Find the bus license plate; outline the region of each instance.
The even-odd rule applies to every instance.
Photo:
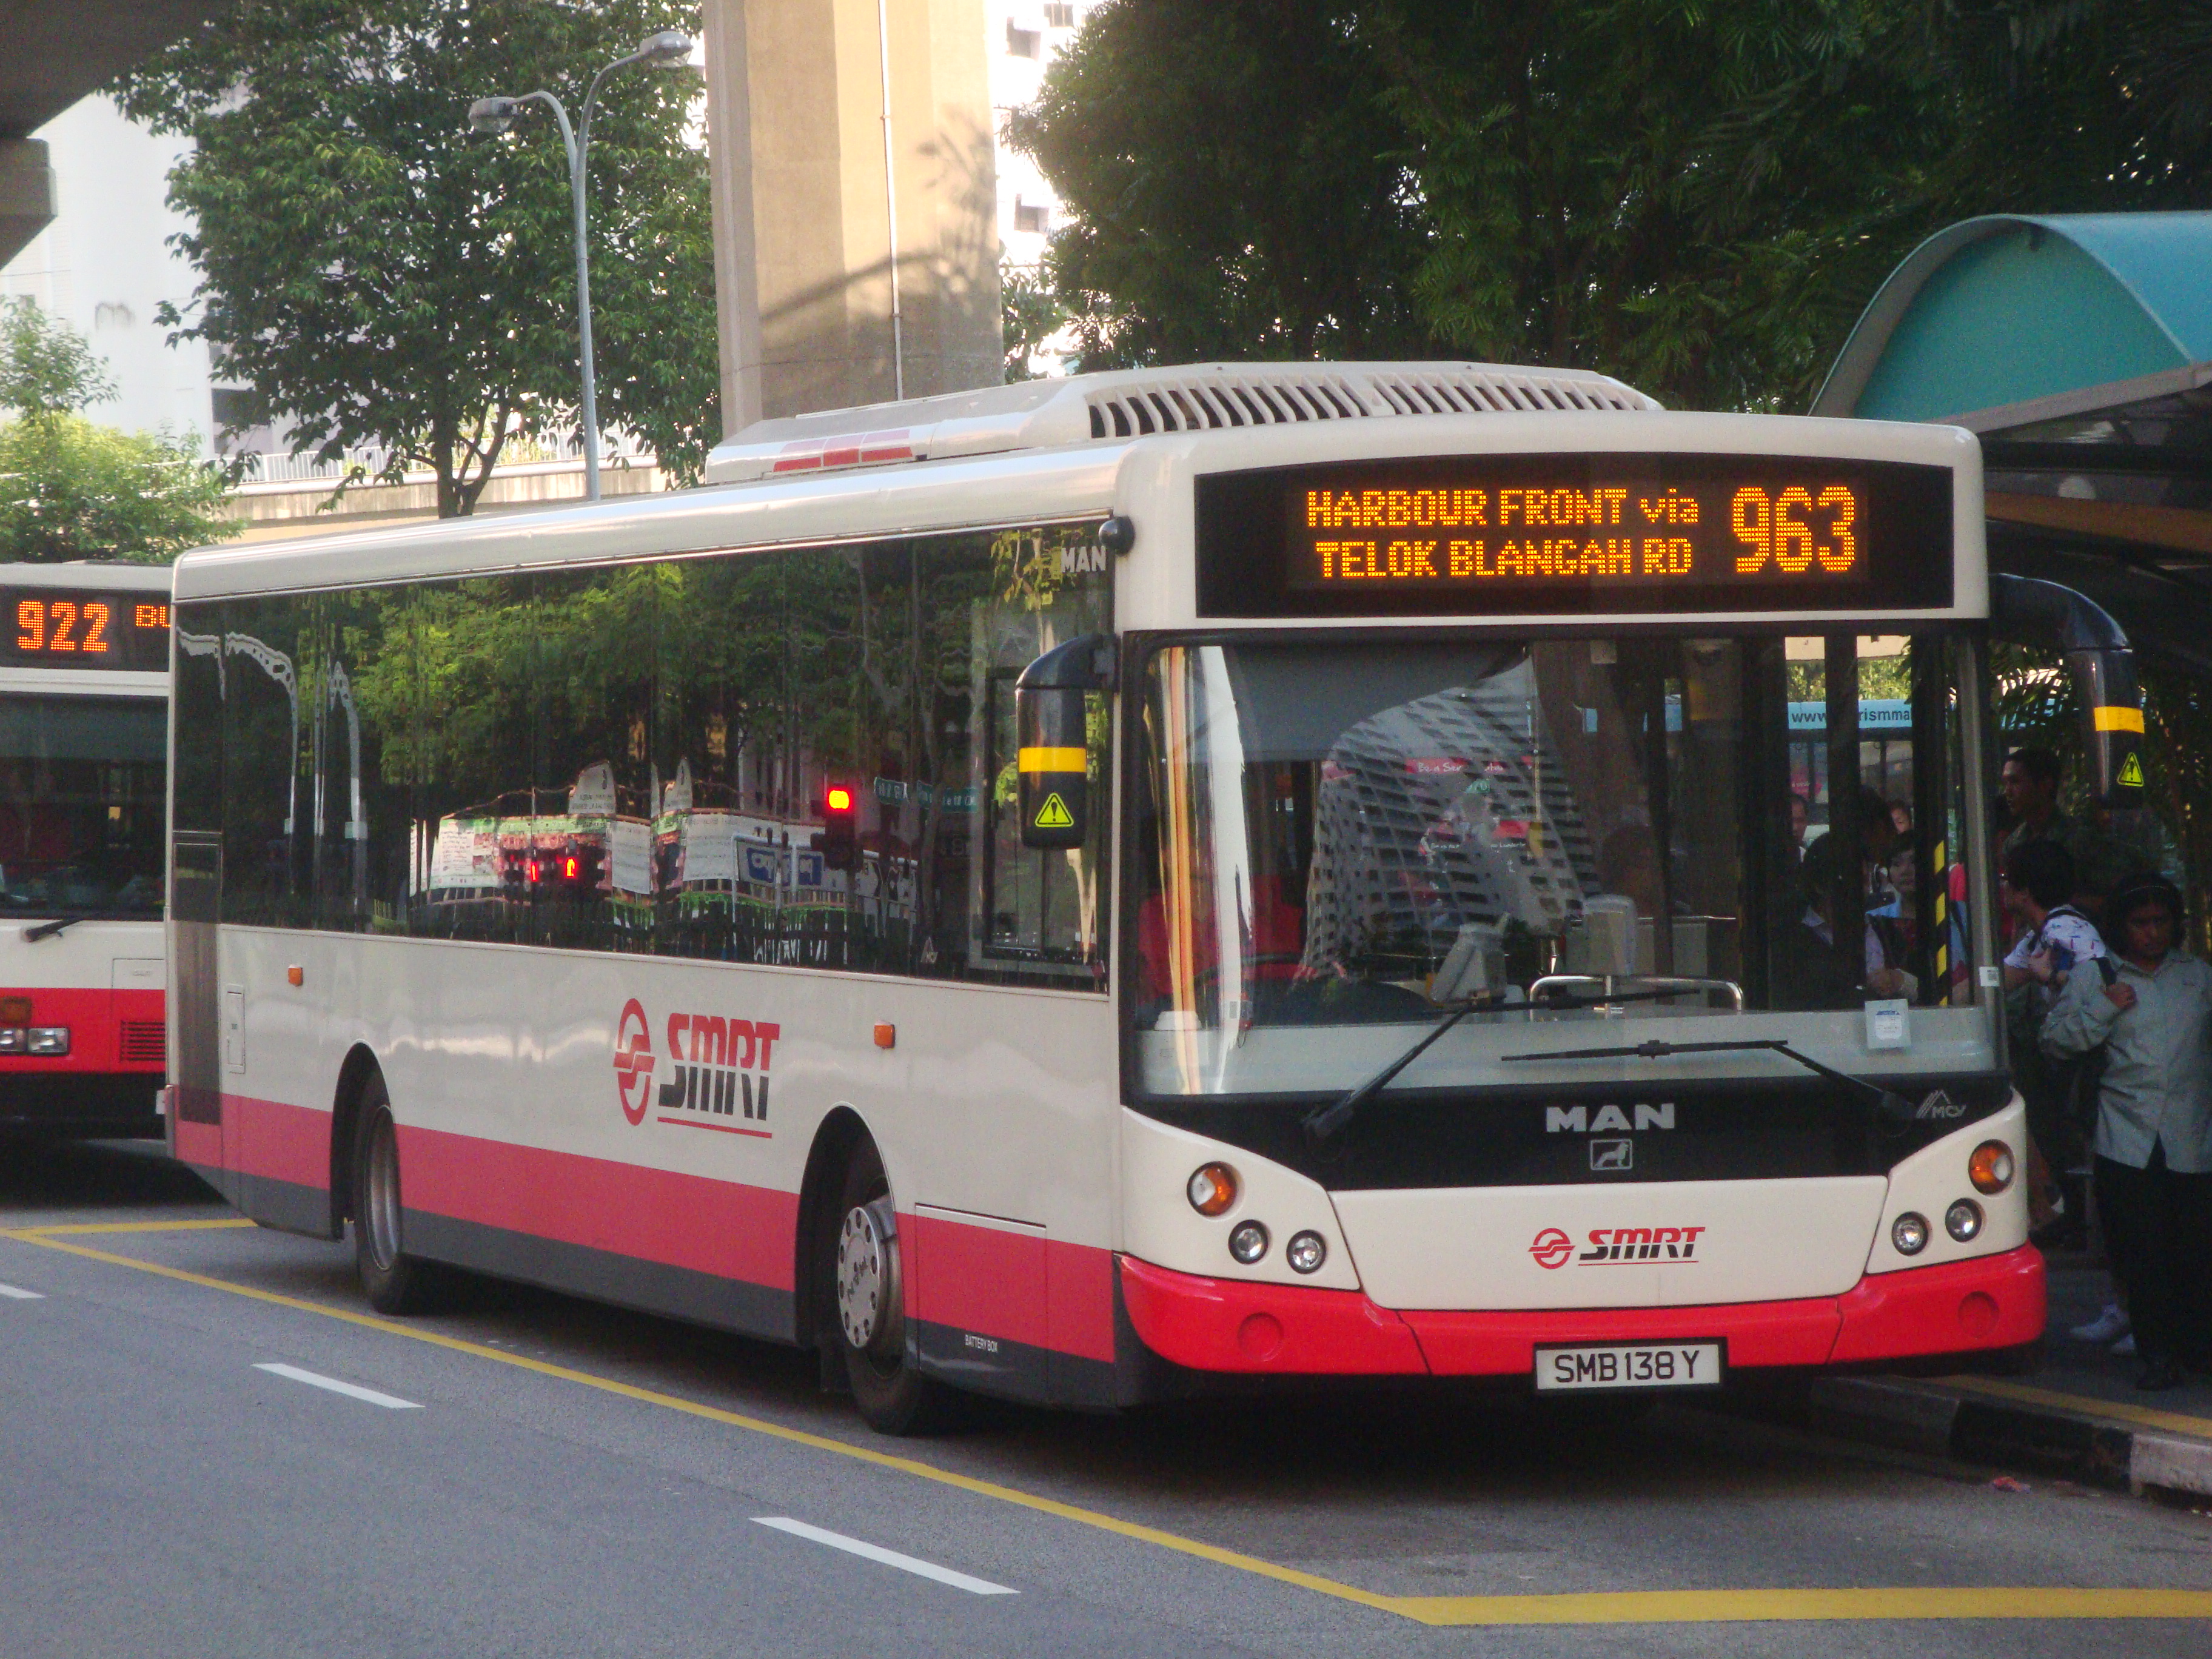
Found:
[[[1538,1392],[1565,1392],[1607,1389],[1717,1387],[1721,1382],[1724,1352],[1719,1341],[1681,1343],[1602,1344],[1559,1347],[1540,1347],[1535,1351],[1534,1386]]]

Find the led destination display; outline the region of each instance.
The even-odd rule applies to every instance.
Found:
[[[133,592],[0,586],[0,665],[165,672],[169,665],[170,606],[166,598],[155,599]]]
[[[1209,615],[1274,616],[1924,609],[1951,602],[1951,474],[1944,467],[1750,455],[1488,456],[1335,465],[1213,476],[1199,480],[1200,608]]]
[[[1819,582],[1864,578],[1867,567],[1858,542],[1863,506],[1858,490],[1839,480],[1814,478],[1772,489],[1744,483],[1723,500],[1669,484],[1655,492],[1620,484],[1343,489],[1313,485],[1293,497],[1292,547],[1304,565],[1289,573],[1293,586],[1310,587],[1369,580],[1447,585],[1603,580],[1685,584],[1747,580]]]

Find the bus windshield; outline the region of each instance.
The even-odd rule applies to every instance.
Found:
[[[162,908],[162,836],[166,788],[166,704],[159,699],[99,696],[0,695],[0,914],[28,919],[71,915],[159,917]]]
[[[1472,1000],[1477,1011],[1408,1072],[1399,1086],[1534,1085],[1616,1078],[1762,1077],[1791,1069],[1770,1054],[1513,1064],[1513,1053],[1740,1037],[1784,1037],[1831,1065],[1861,1072],[1986,1072],[1997,1063],[1989,1013],[1975,1005],[1959,781],[1976,775],[1955,702],[1966,643],[1930,632],[1910,636],[1632,635],[1522,640],[1168,643],[1153,649],[1143,680],[1131,1007],[1140,1087],[1150,1095],[1304,1092],[1351,1086],[1395,1056],[1424,1024]]]

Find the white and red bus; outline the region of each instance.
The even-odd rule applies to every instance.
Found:
[[[76,562],[0,566],[0,1130],[74,1136],[158,1136],[162,1131],[155,1104],[165,1072],[163,881],[170,588],[167,568]]]
[[[706,488],[573,509],[190,554],[178,565],[172,884],[176,1152],[259,1221],[355,1243],[374,1305],[404,1310],[451,1264],[816,1348],[878,1428],[914,1427],[958,1390],[1109,1407],[1257,1376],[1493,1376],[1537,1389],[1715,1384],[1734,1372],[2016,1347],[2042,1332],[2043,1268],[2025,1238],[2022,1110],[2006,1075],[1986,855],[1989,611],[1978,447],[1963,431],[1887,423],[1671,413],[1602,376],[1439,364],[1217,367],[1061,380],[763,424],[716,453]],[[2127,744],[2124,656],[2087,647],[2105,744]],[[1820,708],[1817,789],[1790,714]],[[1884,805],[1901,797],[1917,827],[1900,843]],[[1960,859],[1972,914],[1945,914]]]

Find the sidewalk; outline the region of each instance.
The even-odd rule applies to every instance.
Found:
[[[2062,1254],[2049,1261],[2050,1317],[2041,1366],[2022,1376],[1831,1377],[1813,1383],[1808,1401],[1811,1425],[1825,1431],[1913,1451],[1982,1463],[2030,1468],[2112,1489],[2172,1493],[2194,1500],[2212,1495],[2212,1382],[2191,1376],[2181,1388],[2151,1394],[2134,1388],[2141,1363],[2070,1339],[2066,1331],[2094,1317],[2104,1302],[2106,1275],[2088,1257]]]

